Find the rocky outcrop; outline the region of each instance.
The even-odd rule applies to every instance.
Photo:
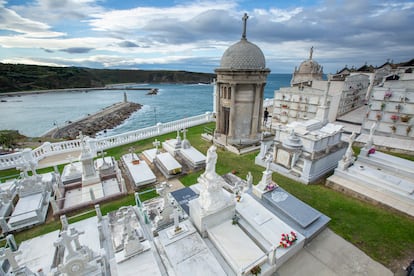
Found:
[[[54,129],[43,136],[44,137],[59,138],[70,139],[74,139],[78,136],[80,131],[85,135],[92,137],[97,133],[104,130],[113,128],[119,125],[125,120],[130,117],[131,114],[141,108],[142,105],[136,103],[128,102],[121,102],[108,107],[92,115],[86,117],[82,119],[59,128]]]

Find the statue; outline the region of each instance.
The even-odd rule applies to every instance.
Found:
[[[212,145],[208,150],[207,152],[206,163],[205,175],[208,176],[213,176],[216,174],[215,170],[217,159],[216,146]]]
[[[352,132],[351,136],[349,138],[349,144],[345,154],[344,159],[346,161],[351,161],[353,159],[353,155],[354,153],[352,149],[352,145],[355,140],[356,134],[355,132]]]
[[[371,125],[369,137],[367,143],[365,147],[366,149],[370,149],[372,147],[373,143],[373,136],[375,132],[377,126],[377,122],[375,121],[372,126]]]

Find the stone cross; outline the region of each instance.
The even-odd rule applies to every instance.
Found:
[[[246,35],[247,23],[248,16],[246,12],[242,18],[243,24],[243,28],[242,39],[246,39]]]
[[[179,140],[181,139],[180,134],[180,130],[177,130],[177,135],[176,139]]]
[[[181,130],[181,131],[183,134],[183,140],[184,140],[188,139],[186,138],[186,134],[188,131],[188,130],[184,128],[184,129]]]
[[[82,247],[79,241],[79,235],[84,233],[83,231],[79,232],[79,231],[72,227],[70,229],[70,235],[75,238],[73,239],[74,241],[76,250],[80,250]]]
[[[69,225],[67,218],[65,215],[62,215],[60,218],[62,226],[63,231],[64,230],[68,230],[67,229]]]
[[[105,152],[102,150],[101,149],[100,155],[103,160],[103,164],[106,164],[105,158],[106,152]]]
[[[160,140],[159,142],[156,138],[155,141],[152,143],[153,145],[156,149],[156,153],[158,154],[159,152],[158,148],[160,145]]]
[[[128,209],[128,210],[124,216],[123,220],[124,232],[124,233],[127,237],[127,239],[129,239],[133,237],[133,233],[132,228],[130,223],[131,219],[132,212],[131,209]]]
[[[309,59],[312,60],[313,52],[313,47],[314,49],[313,45],[310,49],[310,55]]]
[[[63,245],[68,252],[67,259],[69,259],[77,254],[71,243],[73,239],[74,240],[77,239],[80,233],[76,231],[73,235],[68,234],[67,231],[63,231],[62,233],[61,231],[61,236],[58,240],[58,241],[54,243],[55,246],[62,245]]]
[[[133,154],[135,150],[135,148],[134,147],[130,147],[129,150],[130,155],[131,153],[131,160],[134,160],[134,158]]]
[[[9,248],[4,248],[2,252],[0,252],[0,260],[8,260],[9,263],[12,268],[12,272],[16,272],[20,267],[16,260],[16,256],[22,253],[21,251],[14,251],[14,252]]]
[[[174,225],[175,231],[179,231],[180,230],[179,223],[179,216],[178,209],[175,205],[173,212],[174,220]]]

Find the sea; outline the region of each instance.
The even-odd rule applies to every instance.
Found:
[[[99,135],[113,135],[151,126],[159,122],[168,122],[202,114],[209,111],[213,111],[213,84],[135,84],[136,87],[158,88],[158,95],[146,95],[148,91],[144,90],[104,90],[82,91],[60,91],[48,93],[30,94],[8,97],[0,97],[0,129],[7,129],[18,130],[21,134],[31,137],[38,137],[55,127],[63,126],[69,122],[77,120],[94,113],[117,102],[123,101],[123,96],[125,91],[129,101],[141,104],[142,108],[133,114],[120,125]],[[274,91],[282,87],[290,86],[291,74],[269,74],[265,88],[264,98],[274,98]]]

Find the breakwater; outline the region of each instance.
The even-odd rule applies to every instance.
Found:
[[[81,119],[74,122],[70,122],[66,125],[62,127],[57,127],[46,133],[41,137],[54,138],[75,139],[79,134],[80,130],[84,134],[89,136],[94,137],[96,133],[104,130],[113,128],[119,125],[125,120],[134,112],[141,108],[141,104],[130,102],[120,102],[105,108],[97,113],[93,114]]]

